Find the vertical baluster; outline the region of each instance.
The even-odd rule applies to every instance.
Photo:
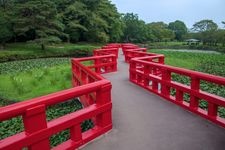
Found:
[[[131,61],[130,64],[129,68],[130,66],[129,71],[130,76],[129,77],[130,81],[135,81],[136,79],[136,65],[135,61]]]
[[[200,79],[199,79],[195,77],[191,77],[191,86],[190,101],[190,107],[193,109],[197,109],[199,104],[199,100],[195,95],[194,97],[193,91],[198,92],[200,88]]]
[[[96,58],[94,64],[95,62],[95,72],[99,74],[101,73],[100,66],[99,68],[100,63],[100,59],[97,58],[97,60]]]
[[[183,102],[183,95],[184,95],[183,91],[182,91],[178,89],[176,89],[176,101],[181,102]]]
[[[41,130],[47,128],[46,116],[45,111],[45,107],[44,105],[40,105],[26,110],[25,115],[24,113],[23,118],[24,126],[26,134],[32,134]],[[50,146],[49,139],[44,139],[44,140],[36,142],[37,143],[28,146],[28,149],[31,150],[39,150],[40,148],[44,150],[49,150],[50,148]]]
[[[146,63],[144,66],[144,77],[143,75],[144,79],[144,86],[147,87],[149,86],[149,74],[150,72],[149,67]]]
[[[159,59],[159,63],[162,64],[164,64],[164,57],[160,57]]]
[[[219,106],[210,102],[208,102],[208,114],[211,118],[215,118],[217,115],[218,107]]]
[[[73,140],[76,144],[76,148],[77,148],[81,145],[79,145],[82,140],[82,133],[80,124],[76,124],[78,125],[74,125],[74,126],[70,128],[70,134],[71,140]]]
[[[162,90],[161,88],[162,95],[163,95],[167,97],[171,96],[170,95],[170,86],[166,85],[165,82],[169,83],[170,81],[171,83],[171,72],[170,71],[166,69],[162,69],[162,82],[163,80],[162,85]]]
[[[111,61],[115,64],[113,64],[113,68],[112,71],[117,71],[117,58],[115,57],[112,58],[113,61]]]
[[[109,83],[106,84],[101,87],[101,89],[96,92],[96,104],[99,105],[103,105],[109,103],[111,103],[111,91],[112,85]],[[112,126],[112,118],[111,109],[107,111],[100,114],[96,117],[96,124],[101,127],[106,127],[110,125]]]

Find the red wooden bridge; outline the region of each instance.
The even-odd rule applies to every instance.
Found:
[[[145,48],[141,48],[132,44],[109,44],[94,52],[94,57],[81,58],[72,60],[73,88],[23,102],[0,108],[0,121],[7,120],[17,116],[22,116],[25,130],[19,133],[0,141],[0,149],[21,149],[25,147],[32,150],[39,149],[50,149],[49,138],[50,136],[68,128],[70,135],[70,139],[52,149],[75,149],[80,148],[84,145],[83,149],[97,150],[101,149],[105,150],[118,149],[124,150],[129,149],[191,149],[198,150],[205,149],[225,150],[225,120],[218,115],[218,107],[225,107],[225,98],[202,91],[200,84],[201,81],[205,81],[219,85],[225,86],[225,78],[165,65],[163,55],[147,53]],[[63,102],[78,96],[84,107],[84,109],[47,122],[45,114],[47,106]],[[174,81],[170,76],[174,73],[188,77],[191,81],[189,86]],[[94,128],[82,133],[80,124],[86,119],[91,119],[94,123]],[[203,110],[199,106],[199,100],[204,100],[208,102],[208,108]],[[189,101],[184,100],[185,93],[189,95]],[[86,66],[83,63],[88,61],[92,65]],[[175,90],[176,94],[172,95],[170,90]],[[123,56],[121,50],[118,55],[119,48],[123,50]],[[93,140],[95,142],[88,143]]]

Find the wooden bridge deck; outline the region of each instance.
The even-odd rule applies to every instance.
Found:
[[[118,72],[104,75],[104,77],[110,80],[113,86],[112,92],[113,108],[113,130],[99,139],[86,145],[83,149],[88,150],[163,150],[225,150],[225,129],[218,126],[167,101],[135,85],[128,80],[128,65],[124,61],[123,55],[120,54],[118,62]]]

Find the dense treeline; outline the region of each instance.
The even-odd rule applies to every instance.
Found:
[[[10,40],[19,41],[33,41],[39,43],[42,47],[43,50],[46,43],[52,42],[67,41],[74,42],[81,41],[100,42],[119,41],[123,33],[123,24],[121,20],[121,15],[117,11],[116,7],[110,1],[106,0],[56,0],[52,1],[48,0],[1,0],[0,15],[0,39],[3,46],[4,46],[4,43]]]
[[[117,8],[108,0],[56,0],[52,1],[48,0],[0,0],[0,33],[1,48],[4,48],[6,42],[33,42],[38,43],[44,50],[46,44],[54,42],[77,42],[81,41],[94,42],[137,42],[141,43],[150,42],[184,41],[186,39],[197,39],[203,42],[203,45],[211,45],[216,46],[219,44],[225,46],[225,29],[218,29],[218,25],[211,20],[202,20],[194,24],[192,29],[188,30],[184,22],[177,20],[168,24],[161,22],[146,23],[138,17],[138,15],[132,13],[122,14],[118,13]]]

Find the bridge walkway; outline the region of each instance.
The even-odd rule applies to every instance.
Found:
[[[113,86],[112,90],[113,112],[113,130],[107,134],[85,146],[82,150],[225,150],[225,129],[218,126],[167,101],[128,81],[129,65],[124,62],[123,56],[120,51],[118,62],[118,72],[107,74],[103,76],[110,80]]]

